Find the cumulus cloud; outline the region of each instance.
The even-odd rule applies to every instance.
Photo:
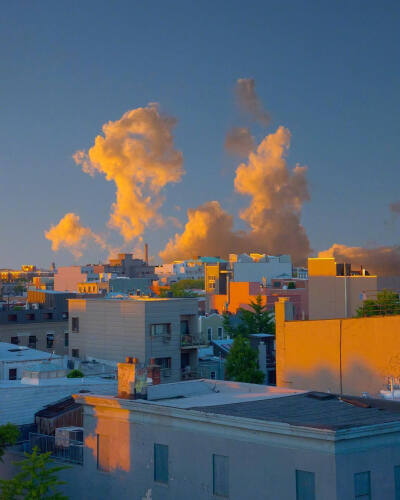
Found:
[[[337,261],[350,263],[355,267],[362,266],[367,269],[370,273],[374,273],[381,276],[400,275],[400,246],[382,246],[374,248],[352,247],[340,244],[334,244],[327,250],[319,252],[318,257],[334,257]]]
[[[149,224],[160,225],[164,222],[159,210],[164,200],[161,191],[167,184],[179,182],[184,174],[182,153],[174,149],[173,138],[174,119],[161,114],[155,104],[151,104],[146,107],[134,109],[127,112],[118,120],[109,122],[103,125],[102,130],[103,134],[97,136],[92,147],[87,151],[77,151],[74,156],[75,162],[82,167],[83,171],[92,175],[97,172],[105,175],[106,180],[115,182],[116,187],[116,200],[113,204],[108,226],[119,230],[125,241],[140,237]]]
[[[45,231],[45,237],[51,241],[51,247],[53,251],[57,251],[63,248],[67,249],[77,258],[81,257],[83,251],[91,241],[94,242],[103,248],[107,247],[102,237],[95,233],[89,228],[83,226],[80,222],[80,217],[74,213],[66,213],[57,225],[52,225],[49,230]]]
[[[391,212],[397,215],[400,215],[400,201],[396,201],[398,202],[394,202],[390,203],[389,208]]]
[[[264,108],[260,100],[257,95],[255,88],[255,80],[252,78],[239,78],[236,83],[235,92],[239,107],[245,112],[252,116],[252,118],[264,126],[268,126],[270,122],[270,115]]]
[[[267,135],[254,153],[250,153],[247,163],[243,163],[237,167],[234,184],[237,192],[252,197],[249,206],[239,214],[249,227],[248,231],[233,231],[233,216],[223,210],[219,203],[215,201],[203,204],[199,208],[188,210],[188,221],[182,234],[176,234],[159,255],[166,261],[175,258],[186,258],[201,254],[226,256],[230,252],[241,252],[256,251],[277,254],[287,253],[291,255],[295,263],[304,263],[311,250],[306,232],[300,222],[302,204],[309,199],[306,176],[306,167],[296,166],[292,171],[288,167],[285,157],[290,145],[290,133],[285,127],[279,127],[275,133]]]
[[[227,152],[232,155],[242,157],[247,157],[249,153],[253,150],[255,146],[254,139],[251,134],[247,127],[234,127],[229,130],[226,136],[224,145]]]

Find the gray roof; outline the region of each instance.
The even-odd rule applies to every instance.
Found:
[[[400,403],[387,404],[387,402],[360,398],[340,398],[334,395],[308,392],[308,393],[273,399],[267,399],[214,406],[192,407],[191,409],[203,412],[268,421],[286,423],[291,425],[330,430],[336,430],[395,422],[400,422]],[[319,399],[318,394],[323,398]],[[316,393],[317,398],[313,397]]]

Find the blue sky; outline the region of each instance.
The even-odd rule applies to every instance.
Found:
[[[180,184],[166,186],[163,213],[186,221],[186,209],[216,198],[224,208],[235,213],[249,201],[233,192],[233,173],[238,162],[225,154],[223,146],[225,134],[232,125],[249,125],[258,141],[282,124],[293,133],[288,163],[307,165],[312,200],[304,205],[302,220],[314,250],[323,250],[335,243],[366,246],[399,244],[400,219],[389,212],[388,204],[400,198],[400,108],[400,2],[343,1],[213,1],[131,1],[4,2],[0,22],[0,208],[1,212],[0,267],[34,263],[47,267],[52,260],[65,265],[73,260],[68,251],[52,252],[43,232],[69,211],[79,213],[82,223],[103,232],[115,194],[115,186],[99,175],[92,178],[75,165],[71,155],[77,150],[89,148],[105,121],[118,119],[125,111],[157,101],[163,111],[178,118],[175,134],[176,147],[183,151],[186,174]],[[266,129],[247,122],[234,105],[233,90],[237,78],[254,78],[259,97],[272,115],[272,125]],[[176,229],[172,224],[145,232],[153,254],[163,248]],[[103,255],[92,247],[81,260],[96,260]]]

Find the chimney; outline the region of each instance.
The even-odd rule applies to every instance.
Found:
[[[139,359],[131,357],[127,357],[125,363],[118,363],[118,397],[126,399],[135,399],[135,385],[136,365]]]
[[[147,373],[148,377],[152,379],[152,385],[159,385],[161,382],[160,370],[160,366],[156,364],[155,359],[153,358],[151,359],[150,360],[150,365],[148,365],[147,369]]]
[[[149,263],[148,249],[148,245],[146,242],[144,245],[145,261],[146,265],[150,264]]]

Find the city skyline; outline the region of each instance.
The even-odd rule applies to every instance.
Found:
[[[25,11],[8,4],[2,24],[2,57],[5,77],[1,84],[3,100],[1,172],[2,245],[0,255],[3,267],[29,263],[45,266],[54,260],[60,265],[72,262],[74,257],[60,245],[58,253],[52,251],[44,233],[70,213],[79,216],[89,246],[74,252],[78,263],[106,258],[111,247],[131,251],[148,240],[153,257],[164,250],[164,257],[180,256],[179,238],[188,220],[186,212],[218,202],[222,227],[226,228],[233,216],[232,230],[223,235],[223,242],[234,236],[233,250],[259,250],[260,239],[242,239],[243,232],[258,231],[271,214],[254,222],[268,206],[255,207],[266,196],[243,184],[255,162],[229,154],[229,139],[240,142],[231,132],[241,132],[249,149],[278,137],[279,147],[287,150],[287,163],[282,167],[289,179],[278,185],[288,192],[284,201],[272,205],[280,228],[287,214],[297,217],[290,235],[304,226],[300,255],[327,250],[334,244],[356,247],[393,247],[392,268],[399,260],[399,153],[397,146],[400,71],[396,66],[400,47],[396,24],[400,8],[392,1],[383,9],[371,2],[322,6],[294,2],[267,9],[262,1],[244,7],[234,1],[230,11],[209,3],[209,9],[177,2],[171,8],[157,3],[159,17],[151,16],[151,6],[122,3],[112,9],[105,3],[96,3],[96,13],[72,3],[70,8],[43,3],[38,7],[25,3]],[[93,164],[85,166],[85,157],[105,123],[119,124],[124,113],[137,113],[142,108],[147,116],[174,117],[176,124],[166,119],[160,134],[172,134],[160,156],[168,176],[149,193],[154,197],[146,207],[147,220],[131,218],[122,209],[122,223],[115,222],[115,182],[105,182],[106,168],[99,168],[92,178]],[[272,249],[268,248],[270,233],[263,234],[261,246],[268,253],[287,253],[285,231],[279,229]],[[129,172],[127,201],[143,178]],[[255,181],[272,190],[269,170],[264,170]],[[294,184],[290,181],[297,164],[306,168]],[[210,221],[214,221],[216,212],[213,204]],[[160,179],[160,172],[145,179]],[[242,98],[251,96],[246,108]],[[176,233],[178,238],[165,249]],[[276,154],[280,162],[285,153]],[[113,227],[106,226],[111,216]],[[289,248],[297,249],[298,240]]]

